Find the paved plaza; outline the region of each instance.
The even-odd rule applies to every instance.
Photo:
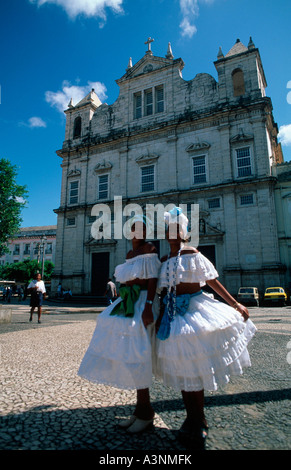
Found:
[[[11,323],[0,324],[1,368],[0,450],[55,450],[144,451],[187,453],[177,440],[177,431],[183,422],[185,414],[180,394],[164,387],[159,381],[154,381],[151,390],[152,401],[156,412],[154,428],[139,435],[129,436],[125,430],[120,430],[116,424],[118,417],[129,415],[135,402],[135,391],[125,391],[106,386],[92,384],[77,376],[78,368],[91,338],[98,314],[103,308],[46,302],[43,310],[42,323],[38,325],[36,313],[31,324],[29,320],[29,307],[27,302],[19,304],[15,301],[10,305],[13,311]],[[291,450],[291,306],[280,308],[250,308],[251,318],[259,330],[249,347],[253,367],[245,370],[243,376],[233,378],[225,388],[213,393],[206,392],[205,412],[210,428],[206,450]]]

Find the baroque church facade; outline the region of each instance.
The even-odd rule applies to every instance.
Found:
[[[276,176],[273,169],[284,160],[277,139],[278,129],[273,117],[271,98],[266,96],[266,80],[260,55],[251,38],[247,47],[239,39],[225,56],[220,48],[214,64],[218,78],[201,72],[188,82],[181,77],[184,64],[181,58],[175,59],[169,44],[164,57],[154,56],[152,49],[152,41],[149,37],[144,55],[134,66],[130,58],[125,74],[116,81],[119,87],[119,96],[112,106],[101,102],[93,90],[77,104],[70,102],[66,113],[66,126],[64,144],[57,153],[62,160],[62,181],[60,207],[54,211],[58,214],[56,259],[53,288],[60,282],[74,293],[103,295],[107,278],[113,276],[116,265],[123,262],[131,244],[128,239],[97,239],[92,236],[91,229],[95,219],[93,208],[98,203],[108,204],[114,215],[114,196],[121,196],[123,205],[135,203],[143,207],[147,204],[176,204],[199,204],[199,249],[213,261],[220,275],[220,280],[234,296],[240,286],[257,286],[262,292],[267,286],[284,284],[285,271],[280,259],[275,203]],[[166,239],[156,242],[161,257],[168,251]]]

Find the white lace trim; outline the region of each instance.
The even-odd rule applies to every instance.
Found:
[[[217,278],[219,275],[214,266],[201,252],[196,253],[181,255],[178,262],[177,271],[176,284],[182,283],[199,283],[201,287],[205,285],[207,280],[211,280]],[[167,287],[167,264],[170,263],[169,267],[170,275],[170,286],[173,287],[173,277],[171,274],[173,271],[174,265],[176,258],[173,257],[162,263],[157,287],[160,291],[163,287]]]
[[[124,283],[136,279],[145,279],[158,278],[161,265],[161,263],[156,253],[147,253],[149,254],[140,255],[130,259],[126,259],[125,263],[121,264],[116,267],[114,275],[117,282]]]

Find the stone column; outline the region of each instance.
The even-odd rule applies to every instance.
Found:
[[[12,314],[12,309],[11,307],[6,305],[0,304],[0,324],[3,323],[9,323],[11,322]]]

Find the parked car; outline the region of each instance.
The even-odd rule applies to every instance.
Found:
[[[270,287],[266,289],[264,296],[264,305],[282,305],[280,306],[286,305],[287,301],[287,295],[282,287]]]
[[[240,287],[237,296],[237,300],[243,304],[254,305],[259,306],[259,292],[257,287]]]

